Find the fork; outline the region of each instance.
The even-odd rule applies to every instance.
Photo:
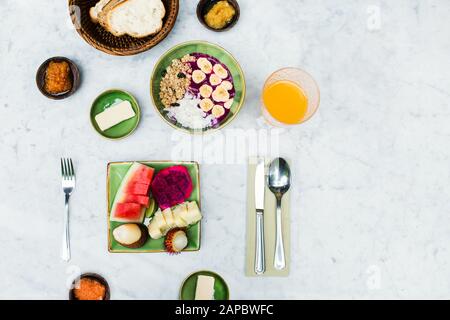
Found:
[[[72,193],[75,187],[75,174],[73,166],[73,163],[71,158],[66,159],[61,157],[62,188],[65,195],[65,204],[64,227],[64,234],[63,238],[61,258],[65,261],[69,261],[71,257],[70,250],[69,223],[69,200]]]

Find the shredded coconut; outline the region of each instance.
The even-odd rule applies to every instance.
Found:
[[[168,117],[175,120],[184,127],[194,129],[203,129],[212,126],[214,118],[211,114],[209,115],[202,111],[198,106],[201,100],[186,94],[181,100],[177,101],[178,106],[173,106],[165,109],[168,113]]]

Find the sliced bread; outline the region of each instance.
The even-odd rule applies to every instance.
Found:
[[[99,21],[104,28],[116,36],[120,36],[127,34],[136,38],[140,38],[155,34],[161,30],[163,23],[163,19],[166,12],[164,5],[161,0],[111,0],[104,8],[99,15]]]
[[[90,8],[89,14],[90,14],[91,19],[94,23],[98,23],[99,21],[99,15],[100,13],[103,9],[111,0],[99,0],[94,7]]]

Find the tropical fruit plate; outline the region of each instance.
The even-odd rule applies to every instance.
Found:
[[[133,253],[174,252],[168,246],[168,239],[178,244],[182,243],[182,252],[189,251],[196,251],[200,249],[201,226],[199,165],[195,162],[151,161],[126,162],[112,162],[107,165],[108,251],[114,253]],[[173,192],[168,193],[163,191],[171,189],[170,183],[176,185]],[[180,235],[180,229],[183,237],[175,239],[173,234]],[[133,239],[137,241],[127,241],[137,234],[142,235]],[[163,227],[158,219],[164,221]],[[153,200],[155,209],[151,209]],[[167,224],[170,218],[171,228]],[[150,228],[149,224],[158,225]],[[183,212],[180,208],[185,208]]]

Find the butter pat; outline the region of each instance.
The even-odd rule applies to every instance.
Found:
[[[102,112],[96,115],[95,118],[96,122],[102,132],[124,121],[134,117],[136,115],[129,101],[122,101],[106,109]]]
[[[199,275],[197,278],[196,292],[195,296],[195,300],[214,300],[214,286],[215,280],[214,278],[209,276]]]

